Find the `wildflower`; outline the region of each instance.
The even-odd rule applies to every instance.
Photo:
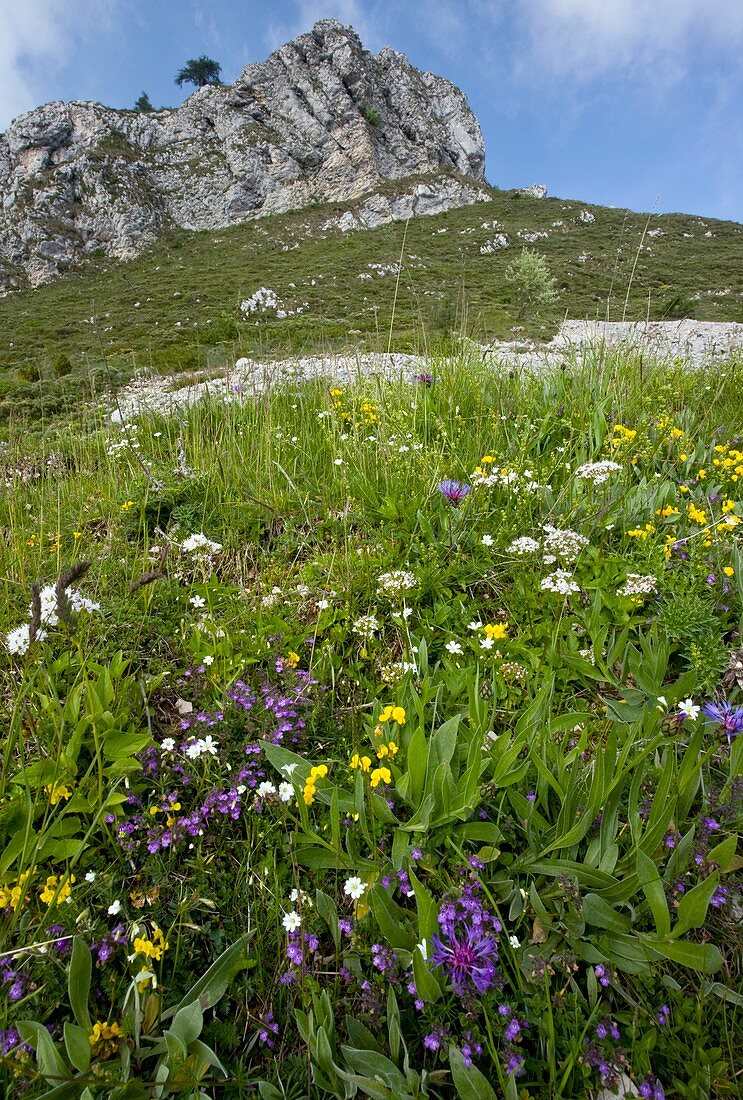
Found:
[[[521,944],[517,936],[513,935],[509,935],[509,943],[512,949],[516,950],[520,948]]]
[[[493,648],[495,644],[494,639],[490,637],[486,637],[480,640],[480,647],[484,650],[489,650]]]
[[[290,912],[286,913],[282,919],[282,924],[285,930],[290,934],[296,932],[301,926],[301,918],[295,910]]]
[[[95,871],[88,871],[84,877],[86,882],[90,883],[94,882],[97,876]]]
[[[361,617],[354,622],[351,630],[363,637],[368,638],[379,630],[379,621],[372,615],[369,615]]]
[[[732,739],[743,730],[743,706],[733,707],[727,700],[722,700],[719,704],[712,702],[705,704],[703,711],[708,718],[717,723],[722,727],[729,743],[732,743]]]
[[[542,579],[540,586],[542,590],[546,590],[560,595],[567,596],[580,591],[580,587],[573,579],[573,574],[565,570],[559,569]]]
[[[656,1019],[660,1026],[664,1026],[669,1022],[670,1016],[670,1009],[668,1005],[662,1005],[656,1013]]]
[[[390,572],[382,574],[377,578],[377,594],[381,595],[385,595],[392,599],[399,597],[409,590],[416,587],[417,583],[417,579],[413,573],[403,570],[394,570]]]
[[[175,741],[173,737],[164,738],[160,745],[161,751],[166,752],[172,752],[175,748]]]
[[[392,705],[386,705],[382,713],[379,718],[379,723],[385,723],[389,721],[393,721],[399,725],[403,725],[406,720],[406,713],[403,707]]]
[[[700,706],[694,703],[693,699],[689,698],[679,703],[679,716],[681,720],[688,718],[695,721],[699,715],[701,708]]]
[[[287,782],[283,782],[279,784],[278,791],[278,795],[281,802],[288,803],[292,798],[294,794],[293,786]]]
[[[461,655],[463,651],[460,643],[451,639],[449,642],[447,642],[444,648],[452,655]]]
[[[438,490],[447,502],[454,505],[461,503],[471,491],[471,486],[467,484],[451,479],[446,479],[437,485]]]
[[[481,629],[483,625],[482,621],[476,620],[472,620],[468,625],[468,629],[472,631],[477,631]]]
[[[159,927],[154,926],[151,940],[145,936],[136,936],[133,941],[134,953],[135,956],[140,955],[147,959],[152,959],[156,961],[160,961],[164,952],[168,950],[169,946],[162,931]],[[139,926],[135,925],[135,929]]]
[[[603,964],[599,964],[594,967],[594,973],[601,986],[605,988],[611,985],[610,976],[607,967]]]
[[[372,771],[370,781],[371,787],[376,788],[380,783],[391,784],[392,778],[389,769],[385,767],[381,767]]]
[[[503,640],[507,638],[509,629],[508,624],[498,623],[500,624],[486,624],[484,628],[487,638],[495,640]]]
[[[494,937],[486,932],[482,926],[463,922],[458,930],[450,930],[450,934],[443,939],[436,934],[432,937],[433,951],[431,958],[434,967],[442,967],[448,974],[454,991],[460,996],[464,996],[470,989],[470,983],[478,993],[484,993],[494,984],[496,972],[497,945]]]
[[[40,892],[40,900],[49,906],[62,904],[70,898],[71,892],[71,884],[75,882],[75,876],[71,875],[60,880],[55,874],[47,878],[44,886]]]
[[[330,602],[327,598],[322,598],[316,601],[317,610],[322,611],[328,609],[330,606]]]
[[[119,899],[116,899],[108,908],[107,912],[109,916],[114,916],[118,915],[121,910],[121,903]]]
[[[353,900],[359,900],[367,889],[367,885],[358,877],[354,876],[347,879],[344,885],[344,893]]]
[[[492,535],[488,534],[484,534],[481,539],[482,545],[489,547],[493,547],[495,541]]]
[[[46,785],[44,789],[49,796],[49,800],[52,807],[62,800],[69,800],[72,795],[71,789],[65,784],[56,783]]]
[[[99,1058],[106,1059],[112,1056],[117,1050],[119,1045],[118,1040],[123,1038],[123,1032],[117,1023],[113,1023],[98,1021],[93,1026],[89,1039],[92,1056]]]
[[[507,549],[507,553],[519,555],[524,555],[538,551],[540,545],[538,541],[528,536],[523,536],[513,541]]]
[[[350,767],[354,770],[360,768],[365,772],[369,771],[371,764],[371,758],[367,756],[360,757],[358,753],[355,753],[350,760]]]
[[[632,573],[628,573],[625,584],[616,590],[618,596],[633,597],[637,597],[650,594],[656,592],[658,583],[656,579],[653,575],[643,575]]]
[[[181,552],[190,554],[201,557],[208,557],[214,555],[222,550],[222,545],[216,542],[210,540],[202,533],[195,533],[184,540],[180,547]]]
[[[265,781],[260,783],[256,790],[256,796],[260,798],[264,799],[276,794],[277,792],[276,786],[271,781]]]
[[[391,757],[396,755],[399,750],[397,744],[393,741],[388,742],[390,743],[380,745],[377,750],[377,756],[379,760],[389,756]]]
[[[584,464],[576,469],[575,476],[579,478],[592,481],[594,485],[599,485],[607,481],[611,474],[622,469],[621,465],[611,460],[603,460],[601,461]]]
[[[734,567],[727,566],[723,568],[723,572],[726,577],[733,577],[735,573]]]
[[[214,656],[206,654],[201,658],[202,664],[208,667],[214,662]]]
[[[583,549],[589,545],[589,541],[585,536],[569,529],[560,529],[548,524],[543,527],[547,533],[543,545],[546,561],[554,560],[559,557],[566,561],[575,561]]]

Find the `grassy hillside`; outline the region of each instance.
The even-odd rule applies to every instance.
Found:
[[[343,232],[326,224],[344,212],[345,206],[323,206],[215,232],[174,232],[136,260],[122,265],[96,259],[87,270],[40,289],[17,293],[0,300],[0,407],[5,415],[50,412],[74,406],[83,394],[123,378],[144,364],[167,372],[221,364],[235,355],[276,355],[352,345],[385,350],[390,339],[398,351],[435,345],[455,329],[485,341],[519,332],[546,337],[563,317],[630,319],[690,316],[705,320],[737,320],[743,314],[743,226],[686,215],[647,215],[556,198],[539,200],[513,192],[492,191],[491,200],[434,217],[422,217],[369,231]],[[553,315],[521,329],[504,270],[523,245],[537,249],[547,260],[561,290]],[[304,312],[278,320],[274,312],[243,318],[239,304],[263,286],[273,289],[288,312],[300,306]],[[500,233],[508,235],[510,246],[488,254],[480,251]],[[393,268],[403,256],[399,285]]]

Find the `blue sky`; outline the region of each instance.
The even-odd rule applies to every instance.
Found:
[[[504,188],[544,182],[553,195],[648,211],[680,211],[743,221],[743,0],[278,0],[0,0],[0,131],[15,115],[51,99],[94,99],[113,106],[130,106],[144,88],[155,105],[177,105],[185,96],[172,79],[186,59],[205,53],[221,62],[225,82],[322,17],[332,17],[355,26],[367,48],[376,51],[386,43],[406,53],[415,65],[444,75],[464,89],[484,131],[489,181]]]

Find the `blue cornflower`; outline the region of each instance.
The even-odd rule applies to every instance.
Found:
[[[444,968],[448,974],[454,991],[461,997],[472,991],[471,986],[479,993],[484,993],[494,984],[496,972],[497,944],[494,937],[484,932],[481,927],[475,927],[463,921],[458,930],[452,929],[445,933],[445,940],[435,934],[432,937],[433,952],[431,958],[434,966]]]
[[[734,707],[727,700],[722,700],[719,704],[712,702],[707,703],[703,708],[705,715],[713,721],[722,726],[729,743],[732,743],[732,739],[743,730],[743,706]]]
[[[446,479],[438,484],[438,490],[449,504],[459,504],[471,491],[471,486],[467,484],[451,479]]]

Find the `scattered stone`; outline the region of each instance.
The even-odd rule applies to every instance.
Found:
[[[546,198],[548,194],[548,190],[546,186],[541,184],[535,184],[528,187],[518,189],[517,193],[538,199],[542,199]]]

